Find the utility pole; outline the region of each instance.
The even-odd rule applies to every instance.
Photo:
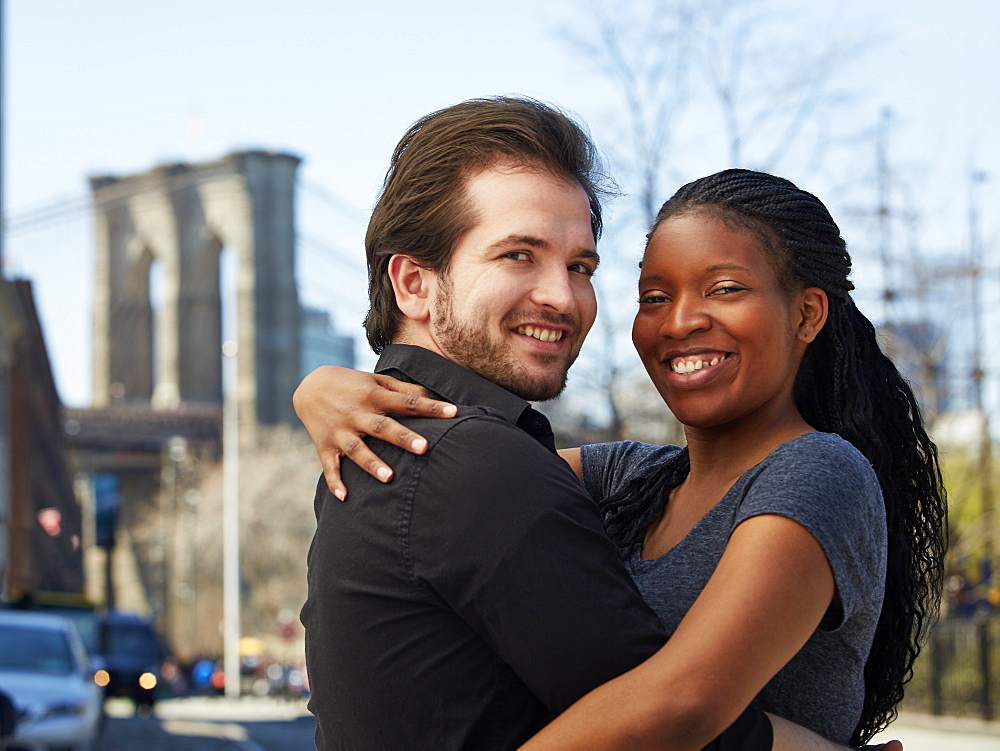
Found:
[[[915,282],[912,302],[916,315],[917,326],[914,347],[919,364],[919,394],[927,422],[932,422],[939,413],[941,395],[939,391],[937,379],[943,354],[943,340],[933,323],[933,319],[928,310],[928,301],[931,278],[921,259],[919,249],[919,222],[915,212],[910,212],[907,217],[909,256],[909,267],[908,272]]]
[[[892,215],[890,191],[890,171],[888,159],[888,133],[893,111],[888,107],[884,107],[881,112],[881,117],[876,136],[876,149],[878,204],[877,212],[879,233],[879,252],[883,275],[882,305],[883,325],[888,327],[892,323],[893,303],[896,295],[891,272],[891,223]]]
[[[10,428],[8,414],[8,369],[4,361],[10,345],[8,341],[6,302],[11,293],[7,287],[4,263],[4,245],[6,230],[6,216],[3,190],[4,178],[4,126],[6,113],[5,102],[5,73],[6,39],[4,0],[0,0],[0,307],[0,372],[0,531],[8,528],[11,500],[10,463]],[[8,554],[6,550],[0,557],[0,597],[6,598],[8,577]],[[2,542],[6,548],[8,541],[3,538]]]
[[[992,445],[989,416],[984,397],[983,328],[981,317],[980,287],[983,265],[982,251],[979,235],[979,221],[977,187],[989,178],[985,172],[972,170],[969,176],[969,242],[971,291],[973,351],[972,381],[974,405],[981,418],[981,431],[979,443],[979,471],[981,502],[981,515],[984,545],[984,557],[987,564],[988,576],[985,583],[988,597],[997,586],[996,557],[995,509],[992,476]]]
[[[240,698],[240,658],[239,649],[240,631],[239,552],[239,437],[237,381],[237,357],[238,351],[236,341],[230,340],[223,344],[224,382],[223,429],[223,627],[225,694],[228,698]]]
[[[162,524],[164,529],[165,545],[164,568],[165,593],[164,600],[164,630],[175,649],[178,644],[177,616],[176,611],[179,599],[176,581],[179,568],[177,564],[178,552],[177,517],[180,504],[180,489],[182,474],[182,466],[187,456],[187,441],[182,435],[174,435],[167,442],[167,457],[169,461],[165,468],[170,488],[169,496],[164,492],[161,497],[163,508]]]
[[[0,272],[0,281],[4,277],[3,270],[5,248],[6,220],[4,195],[3,191],[4,177],[4,145],[6,108],[5,107],[5,80],[6,68],[5,64],[6,50],[5,5],[4,0],[0,0],[0,221]]]

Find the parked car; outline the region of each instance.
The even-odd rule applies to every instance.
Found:
[[[52,614],[12,610],[0,610],[0,685],[11,698],[19,715],[12,746],[29,751],[45,751],[52,747],[81,751],[94,747],[100,731],[103,714],[103,692],[94,682],[92,666],[78,632],[66,618]]]
[[[152,708],[162,688],[161,667],[165,654],[151,621],[139,615],[119,612],[109,612],[101,621],[101,653],[106,673],[106,697],[121,696],[131,698],[137,706]]]
[[[69,619],[77,629],[88,652],[92,657],[98,653],[99,645],[99,620],[95,604],[82,595],[75,593],[36,590],[30,592],[22,593],[12,602],[4,606],[15,609],[54,614],[63,616]]]

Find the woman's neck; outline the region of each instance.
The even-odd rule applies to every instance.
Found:
[[[749,469],[761,461],[779,445],[810,432],[815,432],[796,411],[770,421],[764,426],[757,420],[741,424],[707,428],[685,427],[690,463],[689,483],[696,486],[704,483],[715,485],[721,482],[733,482]]]

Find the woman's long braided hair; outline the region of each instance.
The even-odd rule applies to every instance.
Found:
[[[778,272],[782,284],[789,290],[818,287],[828,294],[829,312],[826,324],[806,352],[795,383],[795,399],[802,416],[815,429],[838,434],[859,449],[872,464],[883,491],[888,529],[888,551],[885,597],[865,671],[865,696],[862,714],[850,742],[860,746],[894,719],[922,639],[938,611],[947,538],[947,504],[935,446],[926,433],[912,390],[878,346],[874,326],[857,308],[850,296],[853,285],[848,278],[852,263],[839,229],[821,200],[784,179],[760,172],[731,169],[688,183],[663,205],[652,230],[671,217],[695,211],[707,212],[730,225],[751,231],[760,240]],[[637,492],[635,484],[602,504],[609,535],[621,544],[635,540],[636,528],[648,526],[655,514],[646,500],[657,497],[686,471],[686,451],[673,462],[638,481],[650,495]],[[623,501],[627,493],[635,503]]]

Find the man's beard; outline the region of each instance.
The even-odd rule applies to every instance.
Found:
[[[562,368],[549,371],[542,375],[533,375],[512,355],[508,343],[495,341],[490,335],[474,322],[459,320],[455,318],[451,282],[444,276],[440,283],[440,294],[435,305],[432,332],[440,348],[452,361],[528,401],[546,401],[559,395],[565,388],[568,370],[578,353],[567,357],[565,353],[539,354],[535,356],[539,362],[564,360]],[[532,320],[565,326],[569,316],[558,316],[559,321],[543,319],[553,317],[536,314]],[[508,328],[514,328],[518,323],[513,321]]]

